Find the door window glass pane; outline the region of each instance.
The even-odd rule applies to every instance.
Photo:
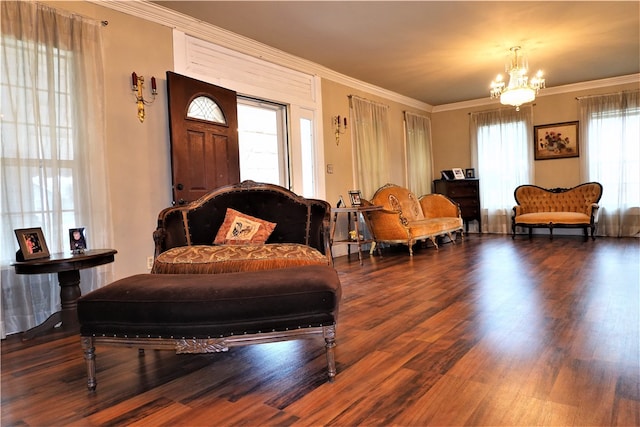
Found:
[[[226,121],[221,109],[214,101],[207,97],[203,96],[200,96],[192,100],[188,108],[187,115],[188,118],[198,119],[221,124],[226,124]]]

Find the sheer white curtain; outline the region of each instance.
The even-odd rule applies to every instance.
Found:
[[[581,156],[581,177],[583,181],[597,181],[603,185],[603,194],[600,201],[599,218],[597,233],[606,236],[639,236],[640,230],[640,92],[635,91],[606,95],[580,98],[582,151]]]
[[[405,111],[406,142],[407,140],[407,164],[408,188],[419,196],[431,193],[431,185],[433,173],[432,154],[431,125],[430,118]]]
[[[515,204],[514,191],[518,185],[529,184],[533,181],[532,142],[532,107],[521,107],[519,112],[510,108],[471,114],[470,127],[470,135],[472,162],[476,169],[480,185],[480,196],[483,232],[505,234],[511,232],[511,217],[512,209]]]
[[[41,323],[51,314],[60,309],[59,287],[56,275],[16,275],[12,266],[18,246],[13,229],[41,226],[50,252],[70,252],[68,228],[85,227],[88,248],[112,248],[112,232],[105,160],[105,131],[103,74],[100,24],[92,21],[32,2],[2,1],[1,6],[1,58],[0,89],[2,93],[0,166],[0,286],[2,291],[1,336],[22,331]],[[112,266],[104,266],[81,271],[81,287],[83,294],[112,280]]]
[[[356,173],[357,184],[365,198],[370,199],[376,190],[388,182],[390,176],[388,161],[389,125],[388,111],[390,107],[354,96],[350,97],[352,112],[353,134],[355,143]]]

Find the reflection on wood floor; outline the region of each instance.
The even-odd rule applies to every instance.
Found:
[[[381,257],[365,257],[362,267],[355,254],[335,260],[343,286],[336,352],[338,374],[335,383],[327,383],[322,339],[233,348],[227,353],[208,355],[176,355],[170,352],[150,351],[140,358],[136,349],[97,347],[98,390],[89,394],[79,337],[53,333],[24,343],[16,335],[2,341],[2,425],[252,425],[422,426],[427,425],[558,425],[569,426],[640,425],[640,239],[601,238],[586,242],[579,236],[519,238],[470,235],[461,243],[418,249],[412,258],[402,247],[386,249]]]

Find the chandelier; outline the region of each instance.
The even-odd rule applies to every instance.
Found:
[[[526,58],[522,55],[520,46],[509,48],[512,54],[505,66],[505,70],[509,75],[508,85],[506,86],[501,74],[498,75],[495,81],[491,81],[491,99],[500,97],[500,102],[505,105],[511,105],[516,107],[516,111],[519,111],[520,105],[534,100],[536,95],[540,89],[545,87],[545,80],[542,76],[542,72],[539,70],[535,77],[529,79],[527,75],[528,71],[528,64]]]

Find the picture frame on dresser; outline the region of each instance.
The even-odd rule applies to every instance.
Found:
[[[465,179],[465,174],[462,168],[453,168],[452,170],[454,177],[454,179]]]
[[[475,179],[475,169],[473,168],[467,168],[465,171],[466,180],[467,179]]]

